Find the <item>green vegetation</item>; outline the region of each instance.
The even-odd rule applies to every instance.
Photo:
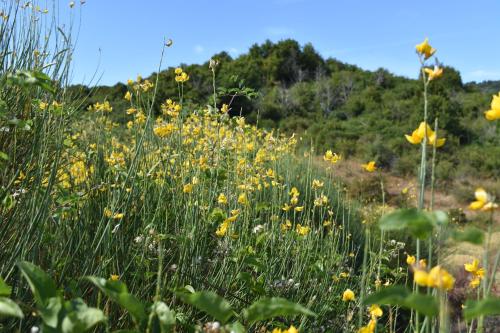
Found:
[[[394,75],[383,69],[372,72],[332,59],[323,59],[310,44],[303,46],[292,40],[285,40],[277,43],[268,42],[252,46],[248,52],[234,59],[224,52],[212,56],[219,64],[216,69],[217,87],[225,87],[218,96],[218,105],[231,103],[231,115],[245,115],[249,122],[254,123],[259,119],[259,126],[266,128],[278,128],[284,132],[301,134],[305,143],[312,142],[314,148],[320,152],[333,148],[345,157],[354,156],[363,159],[376,159],[378,165],[401,175],[415,174],[418,159],[413,150],[408,148],[403,132],[409,134],[420,123],[420,111],[423,107],[423,97],[420,80],[414,80]],[[500,179],[500,148],[498,130],[488,125],[483,114],[489,107],[491,95],[500,91],[499,82],[463,83],[459,72],[445,65],[443,77],[429,88],[429,119],[439,118],[439,124],[447,141],[437,163],[437,172],[441,181],[448,181],[466,176]],[[213,104],[212,75],[208,62],[200,65],[183,65],[191,78],[185,85],[185,100],[188,105],[194,104],[199,105]],[[125,110],[126,106],[123,96],[127,90],[126,84],[118,84],[112,87],[96,87],[95,91],[82,87],[71,87],[83,94],[90,94],[89,104],[107,99],[117,110]],[[179,95],[172,68],[159,72],[158,101]],[[257,92],[257,96],[247,99],[249,89]],[[125,121],[124,115],[117,115],[115,119]],[[159,102],[154,109],[159,112]]]
[[[373,74],[331,59],[323,60],[309,44],[302,48],[294,41],[267,43],[234,60],[222,53],[203,66],[183,66],[109,88],[68,87],[67,81],[72,50],[70,25],[66,32],[50,21],[58,19],[32,3],[11,2],[1,14],[0,96],[0,330],[10,332],[165,332],[262,332],[283,333],[312,332],[445,332],[456,328],[483,333],[491,324],[488,318],[500,314],[500,301],[494,294],[500,251],[491,245],[494,226],[495,197],[478,187],[469,209],[483,212],[487,232],[478,227],[463,229],[451,224],[449,214],[434,209],[435,176],[448,175],[450,170],[496,179],[498,175],[498,126],[495,119],[500,117],[500,96],[494,97],[489,123],[481,115],[491,99],[483,90],[491,90],[495,83],[463,85],[457,72],[450,68],[431,70],[425,61],[436,51],[425,41],[416,48],[421,62],[422,82],[396,77],[382,70]],[[400,207],[387,206],[384,177],[377,170],[381,166],[404,174],[418,168],[418,207],[402,197]],[[360,184],[358,190],[373,197],[361,204],[336,173],[343,160],[338,154],[359,156],[370,161],[362,166],[370,187]],[[482,262],[477,259],[460,267],[444,268],[443,249],[464,241],[481,247]],[[321,163],[316,151],[326,151]],[[424,200],[429,187],[431,200]]]

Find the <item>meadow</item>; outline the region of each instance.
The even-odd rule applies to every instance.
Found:
[[[213,58],[204,69],[212,79],[208,104],[188,103],[190,72],[180,66],[169,73],[178,90],[164,98],[159,82],[163,59],[175,50],[175,42],[165,39],[157,76],[129,79],[118,107],[106,99],[88,103],[88,96],[80,96],[69,84],[74,39],[71,24],[65,30],[55,24],[56,14],[34,2],[1,4],[0,15],[0,331],[11,332],[385,332],[495,332],[500,314],[499,286],[496,280],[500,258],[498,246],[495,197],[482,188],[470,188],[471,205],[455,208],[478,212],[470,216],[480,222],[458,223],[449,211],[435,210],[436,162],[442,148],[448,143],[429,105],[433,85],[447,74],[434,57],[437,51],[427,39],[416,46],[416,63],[421,69],[422,110],[412,132],[400,134],[400,138],[420,161],[414,198],[402,187],[399,202],[386,202],[387,184],[375,157],[355,166],[371,186],[354,191],[339,170],[346,159],[334,146],[320,151],[303,136],[247,120],[230,101],[221,97],[230,94],[251,98],[255,91],[243,87],[233,91],[217,86],[217,70],[222,62]],[[475,257],[464,265],[446,259],[447,249],[475,246]],[[494,131],[500,118],[500,92],[485,107],[484,118]]]

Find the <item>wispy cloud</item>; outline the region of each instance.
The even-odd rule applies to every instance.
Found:
[[[199,54],[203,53],[205,50],[203,46],[201,45],[197,45],[194,47],[194,51]]]
[[[264,31],[265,31],[265,33],[272,36],[276,36],[278,37],[283,36],[287,36],[292,34],[293,32],[293,30],[289,28],[280,26],[275,26],[273,27],[266,27]]]
[[[240,50],[234,47],[230,47],[228,50],[229,53],[233,56],[235,56],[241,53]]]
[[[496,70],[477,69],[470,72],[466,73],[468,77],[472,80],[496,80],[500,79],[500,71]]]

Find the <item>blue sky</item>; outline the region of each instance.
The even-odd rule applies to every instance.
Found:
[[[480,81],[488,79],[500,80],[500,0],[415,1],[405,0],[343,0],[134,0],[88,0],[82,7],[78,2],[73,10],[81,11],[81,23],[74,61],[73,83],[88,83],[93,73],[101,75],[100,84],[111,84],[133,78],[138,74],[145,76],[157,70],[164,38],[171,38],[175,43],[167,51],[163,68],[181,63],[202,63],[218,52],[226,50],[233,56],[246,52],[253,43],[261,43],[268,39],[275,41],[287,38],[297,39],[302,45],[310,41],[323,57],[331,57],[369,69],[383,67],[394,73],[414,78],[419,69],[413,47],[425,37],[429,37],[431,44],[438,49],[437,55],[440,61],[461,71],[464,81]]]

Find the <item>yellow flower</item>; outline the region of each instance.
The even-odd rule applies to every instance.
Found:
[[[342,297],[342,301],[346,302],[350,301],[354,301],[355,300],[355,296],[354,292],[350,289],[346,289],[343,293]]]
[[[383,311],[382,310],[379,306],[380,305],[372,304],[369,309],[370,317],[371,315],[372,319],[381,317],[383,315]]]
[[[417,45],[416,44],[416,49],[419,54],[424,55],[424,58],[427,59],[431,57],[436,51],[428,42],[428,38],[426,38],[423,42]]]
[[[310,231],[310,227],[306,226],[302,226],[301,224],[297,224],[296,229],[296,233],[300,235],[301,236],[306,236]]]
[[[246,195],[245,193],[241,193],[238,197],[238,203],[244,205],[248,204],[248,200]]]
[[[479,260],[475,259],[469,264],[464,264],[464,267],[467,272],[473,273],[473,274],[477,272],[479,268]]]
[[[407,254],[407,256],[406,261],[408,265],[413,265],[416,261],[416,260],[415,256],[412,256]]]
[[[290,229],[291,229],[292,225],[290,220],[286,220],[285,223],[282,223],[281,226],[280,225],[282,231],[284,232]]]
[[[183,72],[179,73],[181,74],[176,75],[175,80],[177,82],[181,83],[185,82],[189,80],[189,77],[187,73]],[[177,73],[177,68],[176,71]]]
[[[499,91],[498,95],[493,95],[493,98],[491,102],[491,109],[487,111],[484,112],[485,116],[486,119],[490,121],[496,120],[500,120],[500,93]]]
[[[219,204],[227,204],[228,200],[227,202],[227,198],[224,193],[220,193],[222,194],[219,194],[218,199],[219,200],[217,200]]]
[[[414,272],[414,281],[417,285],[422,286],[429,286],[429,282],[428,284],[429,279],[428,276],[429,276],[427,272],[423,270],[416,269]]]
[[[110,277],[110,280],[114,281],[118,281],[119,279],[119,275],[114,275],[113,273]]]
[[[193,184],[189,183],[191,184],[187,184],[183,186],[183,192],[186,193],[192,193],[193,188]]]
[[[375,319],[371,319],[367,325],[362,327],[358,330],[358,333],[371,333],[375,332],[376,325],[377,321]]]
[[[328,161],[332,163],[332,164],[336,164],[337,162],[341,160],[341,156],[336,154],[337,153],[332,153],[332,151],[328,149],[323,158],[326,161]]]
[[[178,67],[179,68],[176,68],[174,72],[175,72],[176,75],[178,75],[182,74],[183,71],[182,68]]]
[[[299,207],[295,207],[294,210],[297,212],[302,212],[304,208],[304,206],[297,206]]]
[[[439,66],[434,66],[434,69],[429,68],[425,68],[424,70],[427,75],[428,73],[428,80],[430,81],[438,78],[442,76],[443,72],[443,68],[437,67]]]
[[[478,277],[475,277],[470,281],[469,286],[474,289],[475,288],[476,288],[480,285],[481,281],[482,280]]]
[[[131,101],[131,97],[132,97],[130,92],[128,90],[124,97],[125,100],[130,101]]]
[[[479,260],[475,259],[469,264],[464,264],[464,267],[466,271],[471,273],[473,278],[470,282],[470,287],[475,288],[479,286],[481,281],[484,277],[485,272],[484,268],[480,268],[479,265]]]
[[[476,200],[472,202],[468,207],[473,210],[492,211],[499,207],[498,206],[497,204],[493,202],[493,198],[482,188],[478,188],[475,192],[475,198]]]
[[[450,290],[453,288],[455,281],[454,277],[450,274],[444,269],[439,266],[436,266],[430,270],[429,275],[429,279],[432,283],[431,287],[433,287],[446,290]]]
[[[43,110],[47,108],[48,107],[48,103],[44,102],[40,102],[39,105],[40,110]]]
[[[289,329],[285,330],[280,330],[282,329],[278,328],[273,329],[272,333],[297,333],[299,332],[292,324]]]
[[[418,285],[427,287],[431,287],[446,290],[450,290],[453,288],[455,281],[454,277],[450,274],[444,269],[439,266],[436,266],[431,269],[429,273],[423,270],[417,269],[414,272],[414,280]]]
[[[312,188],[315,189],[322,188],[324,186],[324,182],[322,182],[318,180],[314,179],[312,183]]]
[[[373,172],[377,169],[375,161],[371,161],[366,164],[362,164],[361,166],[368,172]]]
[[[229,106],[227,104],[223,104],[222,109],[221,107],[221,112],[225,114],[226,112],[227,114],[229,110]]]
[[[218,237],[222,237],[226,235],[229,225],[229,223],[228,222],[224,222],[217,228],[216,233],[216,234]]]
[[[427,143],[430,145],[436,145],[436,147],[440,147],[444,145],[446,140],[445,138],[437,139],[436,137],[436,133],[432,130],[430,126],[424,122],[421,122],[418,128],[413,131],[411,135],[405,135],[407,141],[413,144],[420,144],[423,140],[427,133]]]

